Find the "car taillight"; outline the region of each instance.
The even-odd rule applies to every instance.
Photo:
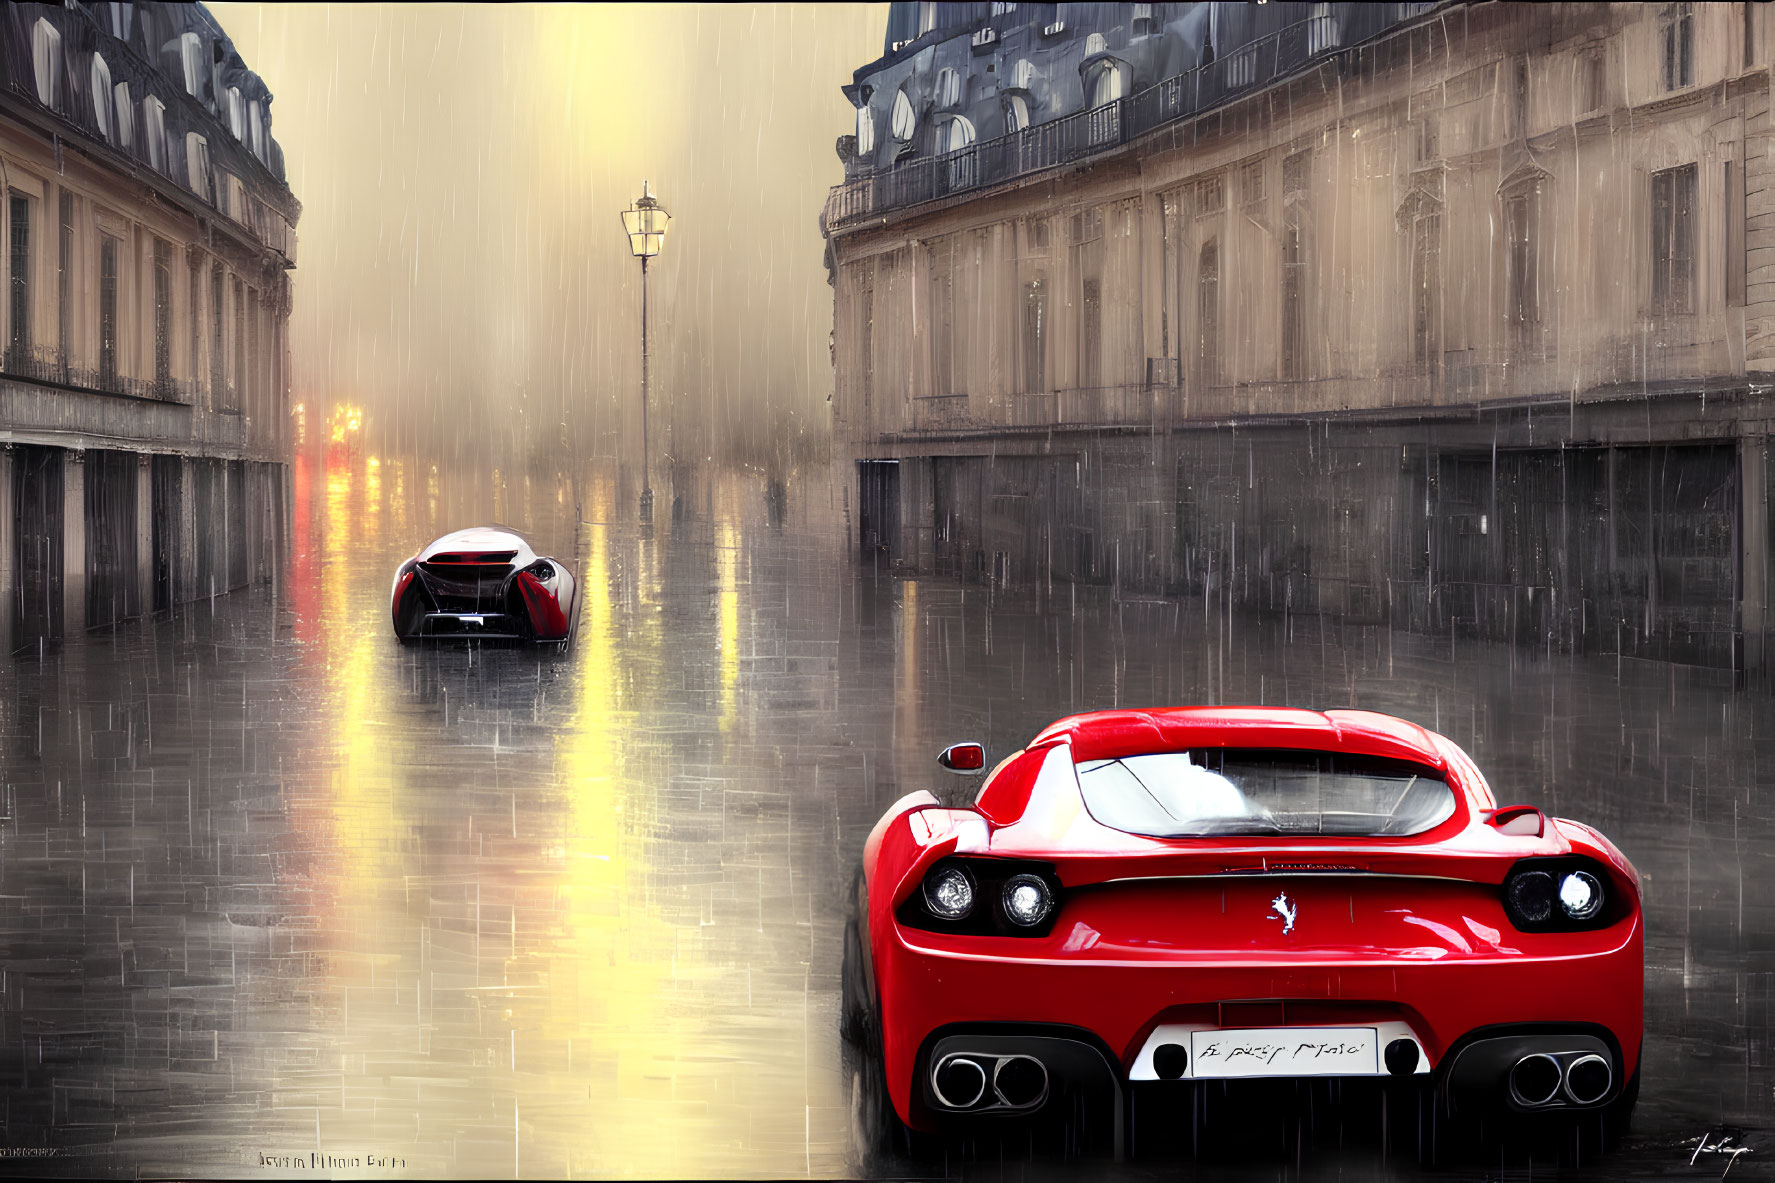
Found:
[[[927,876],[924,883],[924,897],[927,906],[934,915],[945,920],[961,920],[973,910],[975,894],[972,881],[964,869],[953,864],[939,867]]]
[[[1059,905],[1060,885],[1050,866],[1022,860],[950,857],[938,861],[926,872],[921,885],[901,906],[896,915],[902,924],[924,930],[976,935],[1041,936],[1050,931]]]
[[[1612,920],[1606,874],[1588,860],[1576,856],[1524,860],[1511,869],[1503,884],[1504,907],[1513,925],[1522,931],[1560,931],[1600,927]]]

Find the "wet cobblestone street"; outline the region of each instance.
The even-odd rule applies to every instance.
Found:
[[[280,586],[218,598],[0,665],[0,1144],[59,1150],[57,1159],[0,1158],[0,1172],[188,1176],[836,1176],[875,1168],[854,1149],[836,1022],[844,891],[864,835],[889,802],[918,788],[966,794],[932,759],[946,742],[980,738],[994,762],[1058,715],[1096,707],[1235,701],[1374,708],[1417,720],[1467,747],[1500,795],[1598,826],[1635,860],[1646,879],[1648,1030],[1642,1099],[1632,1141],[1597,1177],[1686,1172],[1694,1136],[1737,1125],[1757,1148],[1732,1174],[1755,1177],[1775,1155],[1775,841],[1775,704],[1712,673],[1286,619],[1228,618],[1212,600],[1119,600],[1111,588],[1056,586],[1012,595],[948,580],[897,580],[851,558],[842,482],[823,469],[791,477],[777,500],[750,474],[719,477],[682,519],[641,531],[616,480],[449,479],[394,463],[297,476],[293,555]],[[584,597],[576,646],[565,656],[466,646],[399,647],[387,623],[388,580],[398,561],[443,530],[487,519],[506,521],[579,570]],[[906,1170],[1040,1178],[1075,1168],[994,1160],[901,1165]],[[1262,1177],[1372,1176],[1378,1165],[1287,1160],[1262,1166]]]

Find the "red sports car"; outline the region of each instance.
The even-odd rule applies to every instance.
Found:
[[[1502,1111],[1598,1117],[1618,1134],[1637,1099],[1643,1012],[1643,939],[1637,872],[1617,848],[1593,828],[1524,806],[1500,807],[1473,761],[1450,740],[1400,719],[1366,711],[1198,707],[1098,712],[1059,720],[991,771],[971,808],[946,808],[927,791],[897,801],[868,836],[845,953],[845,1032],[875,1055],[895,1123],[926,1132],[1034,1113],[1108,1123],[1119,1153],[1131,1098],[1193,1082],[1273,1078],[1412,1078],[1453,1119]],[[984,768],[981,746],[961,743],[940,758],[958,772]]]
[[[501,527],[477,527],[447,533],[401,564],[395,576],[391,596],[391,613],[397,637],[405,644],[430,637],[480,638],[553,642],[565,648],[571,639],[576,584],[568,567],[556,559],[537,556],[522,536]]]

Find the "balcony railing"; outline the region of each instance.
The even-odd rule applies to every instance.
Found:
[[[1131,96],[945,154],[908,158],[893,168],[855,175],[831,189],[822,217],[828,231],[895,210],[999,184],[1118,147],[1167,124],[1190,117],[1267,86],[1347,47],[1373,38],[1403,21],[1413,20],[1435,5],[1379,4],[1344,8],[1355,27],[1340,27],[1336,17],[1321,16],[1301,21],[1235,50],[1220,59],[1163,80]]]
[[[91,368],[72,365],[61,350],[46,346],[10,347],[0,353],[0,377],[13,377],[87,391],[180,404],[194,404],[198,387],[195,382],[170,379],[137,378],[116,374],[114,365]]]

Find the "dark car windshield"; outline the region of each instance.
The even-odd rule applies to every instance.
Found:
[[[1440,772],[1408,761],[1313,751],[1230,749],[1200,749],[1079,762],[1076,767],[1085,805],[1096,821],[1123,831],[1157,837],[1241,835],[1395,836],[1423,833],[1449,818],[1455,811],[1454,793]]]

